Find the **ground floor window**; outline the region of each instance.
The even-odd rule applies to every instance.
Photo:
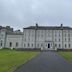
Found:
[[[65,49],[67,47],[66,43],[65,45]]]
[[[48,43],[48,48],[50,48],[50,43]]]
[[[1,45],[2,47],[2,42]]]
[[[2,43],[2,39],[1,42],[1,47],[3,44]]]
[[[69,47],[70,49],[70,45],[69,43]]]
[[[12,42],[11,43],[10,41],[9,46],[12,47]]]
[[[33,44],[30,45],[33,47]]]
[[[24,44],[24,47],[26,47],[26,44]]]
[[[55,44],[55,47],[57,47],[57,44]]]
[[[29,42],[28,44],[28,48],[30,46]]]
[[[16,47],[18,47],[18,42],[16,42]]]
[[[37,47],[39,47],[39,44],[37,44]]]

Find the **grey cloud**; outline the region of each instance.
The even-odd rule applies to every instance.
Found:
[[[31,25],[35,25],[35,22],[37,22],[41,25],[60,25],[61,22],[65,23],[64,24],[64,25],[68,25],[71,26],[72,22],[72,13],[71,15],[72,11],[72,1],[70,0],[0,0],[0,25],[11,25],[13,27],[17,28],[21,28]]]

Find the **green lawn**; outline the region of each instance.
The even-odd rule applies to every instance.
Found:
[[[59,52],[59,54],[67,60],[71,62],[72,62],[72,52]]]
[[[31,52],[27,51],[29,52],[25,51],[21,51],[9,50],[0,50],[0,72],[10,72],[14,71],[17,67],[25,63],[30,60],[37,55],[38,55],[38,52],[33,52],[29,51]]]

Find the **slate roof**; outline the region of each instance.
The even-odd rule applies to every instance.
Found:
[[[21,32],[18,33],[14,32],[6,32],[6,34],[11,35],[23,35],[23,33]]]
[[[64,27],[58,26],[30,26],[23,29],[31,29],[44,30],[63,30],[61,29],[66,30],[72,30],[72,28],[67,26],[62,26]]]
[[[12,30],[14,29],[9,26],[5,26],[7,27],[0,26],[0,30],[4,29],[6,33],[6,34],[11,35],[24,35],[22,34],[24,33],[19,30],[15,31]]]

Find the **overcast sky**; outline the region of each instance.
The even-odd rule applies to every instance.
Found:
[[[66,26],[71,26],[72,28],[72,0],[0,0],[0,25],[7,26],[5,25],[10,25],[10,26],[15,28],[16,29],[20,29],[24,27],[30,26],[31,25],[35,25],[36,22],[38,22],[38,24],[43,26],[43,25],[47,26],[45,25],[49,26],[47,25],[51,26],[60,25],[62,23]]]

